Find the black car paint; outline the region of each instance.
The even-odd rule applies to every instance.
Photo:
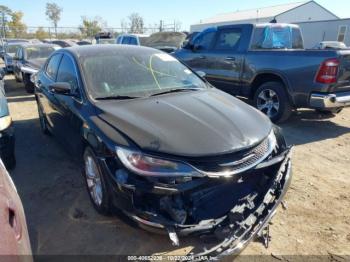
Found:
[[[175,57],[186,64],[194,70],[198,71],[202,71],[206,73],[206,78],[216,87],[234,95],[238,95],[252,98],[260,80],[271,81],[277,80],[284,83],[293,106],[297,108],[304,107],[310,107],[309,101],[311,93],[324,93],[346,91],[350,91],[350,79],[347,75],[349,70],[347,66],[350,56],[350,50],[308,50],[292,49],[270,50],[257,50],[251,49],[251,39],[255,28],[255,24],[243,24],[239,25],[218,26],[216,35],[223,30],[241,30],[241,38],[236,50],[225,51],[215,50],[213,48],[216,36],[211,44],[210,49],[205,51],[197,50],[193,50],[189,45],[173,53]],[[339,58],[343,65],[340,71],[339,80],[343,79],[346,75],[346,81],[341,81],[337,84],[323,84],[315,82],[315,77],[322,62],[329,58]]]
[[[50,85],[56,81],[56,77],[52,78],[45,73],[46,65],[35,77],[37,106],[42,110],[50,130],[69,151],[71,156],[81,157],[85,146],[90,146],[95,152],[102,170],[107,176],[108,184],[112,187],[114,204],[143,227],[153,231],[162,230],[174,230],[181,235],[211,233],[229,223],[228,216],[193,225],[180,225],[161,216],[155,217],[143,209],[164,201],[170,213],[173,198],[185,198],[189,201],[197,201],[202,208],[211,208],[207,213],[196,215],[197,220],[207,217],[222,215],[230,210],[231,204],[224,201],[222,192],[231,193],[233,188],[228,188],[228,183],[236,186],[238,177],[230,179],[212,179],[208,177],[186,181],[164,178],[146,179],[127,170],[115,155],[116,146],[120,146],[137,149],[147,153],[184,161],[196,161],[207,158],[226,156],[255,146],[265,139],[273,128],[269,120],[261,113],[240,101],[215,88],[187,93],[174,93],[155,97],[118,101],[96,101],[90,98],[85,89],[85,81],[80,73],[81,67],[78,61],[85,55],[92,55],[98,52],[120,52],[131,49],[135,53],[143,51],[144,47],[117,46],[108,46],[71,48],[57,51],[51,56],[68,57],[74,65],[74,73],[77,77],[78,89],[70,95],[61,95],[50,91]],[[290,149],[286,147],[285,143],[281,141],[279,152],[270,158],[279,158],[274,162],[267,162],[265,167],[245,173],[243,177],[249,177],[249,173],[256,175],[267,172],[269,182],[258,190],[262,194],[268,192],[273,179],[277,179],[278,191],[275,196],[283,195],[287,189],[290,179]],[[242,197],[250,187],[256,188],[256,183],[265,176],[261,176],[257,181],[247,178],[248,187],[244,183],[232,198]],[[211,197],[223,204],[220,212],[215,211],[211,202],[199,201]],[[281,198],[277,198],[266,206],[275,209]],[[271,216],[267,209],[261,215],[261,222]],[[254,237],[258,232],[248,230],[245,234],[251,233]],[[218,247],[213,253],[222,253]],[[258,224],[257,228],[267,225]],[[231,236],[232,243],[236,238]]]
[[[15,137],[14,128],[11,122],[11,125],[5,129],[1,131],[0,132],[0,156],[4,163],[6,167],[10,169],[14,168],[15,162]],[[4,83],[4,79],[5,73],[3,69],[0,69],[0,118],[9,116],[9,113],[7,101],[5,94]]]

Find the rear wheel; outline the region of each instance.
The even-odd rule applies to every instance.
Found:
[[[30,75],[28,74],[24,74],[23,77],[23,81],[26,92],[31,94],[34,93],[34,83],[32,83],[30,79]]]
[[[282,122],[287,120],[290,116],[292,112],[292,106],[289,99],[288,95],[283,84],[279,82],[272,81],[264,83],[259,87],[255,93],[254,98],[254,106],[259,110],[265,114],[274,122]]]
[[[84,175],[89,196],[92,203],[97,212],[103,215],[109,215],[112,210],[112,203],[109,188],[106,180],[99,163],[93,151],[90,147],[87,147],[84,152],[84,157],[83,155],[84,163],[83,169],[84,171]]]

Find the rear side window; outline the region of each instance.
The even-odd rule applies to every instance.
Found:
[[[57,54],[53,56],[52,56],[49,61],[46,68],[46,73],[51,79],[55,80],[58,68],[61,58],[61,54]]]
[[[215,44],[214,49],[219,50],[236,50],[238,46],[241,36],[241,30],[237,29],[225,29],[227,30],[222,30],[220,31]]]
[[[67,82],[71,84],[71,85],[74,90],[77,90],[78,86],[77,78],[74,65],[72,59],[71,59],[66,55],[64,55],[62,59],[58,70],[57,77],[57,82]]]
[[[300,30],[301,29],[289,26],[266,26],[264,27],[259,27],[255,28],[251,46],[251,49],[303,49],[303,42]]]

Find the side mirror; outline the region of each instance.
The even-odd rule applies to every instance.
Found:
[[[65,95],[72,95],[72,88],[70,84],[66,82],[57,82],[50,85],[49,86],[49,90],[52,92],[56,94]]]
[[[4,79],[6,73],[5,72],[3,69],[0,69],[0,80]]]
[[[205,78],[206,77],[206,73],[202,71],[196,71],[197,75],[198,75],[202,78]]]

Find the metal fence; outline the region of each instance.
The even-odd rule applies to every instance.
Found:
[[[7,38],[30,39],[48,40],[57,39],[93,39],[100,30],[93,29],[89,29],[78,27],[42,27],[26,26],[25,28],[13,27],[6,26],[1,28],[0,33],[0,38],[4,39]],[[161,22],[160,26],[150,27],[144,27],[136,32],[132,32],[131,28],[125,27],[110,27],[102,28],[102,32],[110,32],[113,37],[117,37],[119,34],[126,33],[137,33],[150,34],[163,31],[178,31],[176,23],[172,24],[165,24]]]

